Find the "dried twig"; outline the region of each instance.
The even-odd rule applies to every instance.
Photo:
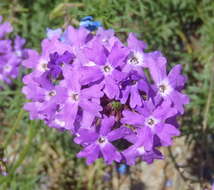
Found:
[[[169,156],[175,168],[178,172],[184,182],[191,181],[193,183],[198,183],[199,181],[195,179],[187,177],[183,174],[185,173],[180,170],[180,166],[178,165],[174,156],[172,152],[171,147],[168,147]]]

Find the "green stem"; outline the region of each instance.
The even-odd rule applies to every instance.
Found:
[[[9,172],[9,175],[13,175],[13,174],[16,170],[21,164],[24,160],[31,146],[33,140],[37,132],[37,126],[30,126],[29,134],[27,139],[26,142],[27,140],[25,147],[24,147],[22,152],[20,154],[19,158],[13,166]]]
[[[34,138],[37,132],[37,125],[31,125],[30,128],[28,136],[26,140],[25,146],[24,147],[21,153],[20,154],[18,159],[12,167],[10,168],[8,173],[9,175],[1,179],[0,177],[0,184],[7,186],[12,179],[13,176],[16,170],[22,163],[25,159],[26,156],[30,149]]]
[[[13,126],[12,127],[12,128],[8,134],[5,139],[5,141],[3,145],[3,148],[6,148],[8,145],[12,137],[16,131],[19,126],[20,122],[21,121],[23,116],[23,111],[24,113],[23,109],[21,109],[15,122]]]
[[[210,81],[208,94],[207,101],[205,106],[204,115],[202,126],[202,141],[205,152],[205,158],[202,154],[202,160],[201,165],[200,172],[201,188],[202,186],[203,179],[204,173],[204,169],[207,162],[209,162],[209,146],[207,137],[208,121],[209,116],[210,112],[210,110],[212,102],[214,90],[214,66],[212,66],[211,71]]]
[[[88,190],[94,190],[94,183],[95,177],[97,173],[97,171],[101,168],[102,164],[102,160],[99,159],[96,161],[94,166],[90,166],[89,170],[91,170],[90,172],[88,184]]]
[[[214,91],[214,65],[211,69],[212,73],[211,72],[210,82],[208,95],[206,104],[204,114],[203,127],[202,129],[203,133],[206,133],[207,129],[208,119],[210,107],[211,107],[212,99]]]

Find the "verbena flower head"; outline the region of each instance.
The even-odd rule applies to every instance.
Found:
[[[26,55],[26,51],[24,48],[25,40],[19,36],[15,36],[17,37],[13,40],[10,40],[7,35],[7,34],[11,33],[13,29],[10,23],[8,22],[1,23],[2,21],[2,17],[0,17],[0,81],[2,81],[6,83],[11,83],[11,79],[13,79],[17,77],[19,73],[19,67],[22,61]]]
[[[97,158],[103,158],[108,165],[115,161],[133,165],[137,160],[141,160],[151,164],[156,159],[163,159],[163,154],[157,149],[162,146],[168,146],[172,145],[174,136],[178,136],[180,133],[176,118],[184,113],[183,107],[187,104],[189,100],[187,96],[181,92],[184,86],[186,79],[181,73],[181,65],[174,66],[171,71],[167,71],[167,59],[158,51],[150,52],[146,51],[147,46],[145,42],[138,40],[133,33],[129,34],[127,45],[123,43],[115,35],[113,30],[106,30],[101,27],[95,32],[91,33],[88,27],[83,28],[83,23],[80,28],[76,29],[70,25],[64,32],[57,28],[57,31],[48,31],[48,38],[44,39],[41,44],[42,48],[41,53],[31,50],[28,51],[28,59],[23,62],[25,66],[32,69],[31,73],[25,76],[23,80],[24,84],[23,91],[29,101],[23,106],[30,114],[30,118],[43,120],[49,127],[53,127],[63,131],[67,130],[75,137],[74,142],[84,147],[76,156],[86,158],[87,164],[92,164]],[[86,17],[81,22],[92,21],[92,17]]]

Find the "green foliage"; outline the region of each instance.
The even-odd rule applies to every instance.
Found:
[[[134,32],[138,34],[140,38],[147,42],[150,50],[160,50],[167,56],[170,67],[177,63],[182,64],[185,73],[188,78],[188,82],[185,92],[191,96],[191,102],[187,109],[186,114],[181,120],[183,135],[187,136],[189,140],[200,140],[202,134],[206,136],[205,132],[210,134],[214,134],[214,107],[213,92],[214,70],[213,66],[214,58],[214,1],[210,0],[163,0],[159,1],[145,0],[37,0],[17,0],[11,1],[5,0],[1,0],[0,5],[0,15],[2,15],[14,25],[14,32],[22,36],[27,39],[27,47],[32,48],[40,49],[40,45],[41,39],[45,37],[46,28],[51,28],[64,27],[70,24],[74,25],[78,25],[78,20],[83,17],[89,15],[94,16],[96,20],[101,21],[106,28],[113,28],[122,39],[126,37],[128,32]],[[12,87],[5,87],[5,91],[0,91],[0,140],[3,140],[6,156],[11,158],[8,164],[9,177],[0,177],[0,188],[7,189],[40,189],[40,186],[46,178],[46,175],[58,171],[60,172],[58,184],[62,190],[68,187],[76,187],[78,190],[83,188],[83,181],[90,187],[95,177],[90,175],[87,179],[81,179],[79,178],[88,169],[80,160],[75,159],[75,154],[79,149],[71,143],[70,135],[65,133],[59,133],[52,129],[45,128],[43,124],[39,122],[30,122],[27,113],[20,111],[25,101],[23,96],[20,91],[22,85],[20,76]],[[70,179],[63,178],[63,176],[70,176]],[[65,165],[66,163],[67,169],[62,169]],[[99,169],[104,166],[98,164]],[[54,165],[56,162],[57,168]],[[62,160],[57,164],[61,158]]]

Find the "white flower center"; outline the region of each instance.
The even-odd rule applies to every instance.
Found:
[[[164,97],[170,94],[172,90],[172,88],[169,83],[168,80],[165,80],[161,81],[158,85],[158,91],[161,95],[162,96]]]
[[[129,64],[135,66],[139,66],[142,65],[140,66],[144,65],[144,58],[142,53],[138,51],[134,51],[129,58],[127,62]]]
[[[99,139],[97,141],[100,146],[104,146],[107,142],[107,139],[104,137],[99,137]]]
[[[104,143],[106,139],[103,137],[101,137],[98,139],[99,143]]]
[[[19,50],[18,50],[15,52],[18,57],[21,57],[22,56],[22,52]]]
[[[112,66],[108,64],[106,64],[106,65],[102,67],[102,69],[105,75],[107,75],[111,74],[111,73],[113,70]]]
[[[56,91],[54,90],[53,90],[49,92],[49,96],[53,97],[54,96],[56,95]]]
[[[43,59],[40,59],[40,60],[37,67],[39,71],[44,72],[48,70],[49,70],[48,65],[48,61]]]
[[[72,102],[78,102],[79,100],[79,94],[75,92],[71,91],[68,93],[69,100]]]
[[[45,97],[46,100],[50,100],[51,98],[52,97],[56,95],[56,91],[54,90],[50,90],[52,91],[48,91],[44,94],[46,94]]]
[[[4,68],[3,68],[6,73],[8,73],[12,70],[12,66],[10,65],[5,65]]]
[[[145,121],[145,125],[151,128],[152,130],[156,124],[159,123],[159,120],[155,118],[152,116],[148,117]]]
[[[137,151],[140,153],[138,154],[142,154],[141,155],[145,153],[145,150],[143,146],[142,146],[138,148],[137,147]]]

